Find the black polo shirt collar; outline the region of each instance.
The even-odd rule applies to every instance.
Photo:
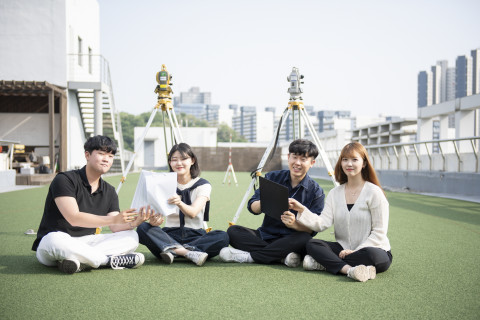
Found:
[[[86,173],[86,165],[79,170],[80,176],[82,180],[83,185],[87,188],[91,194],[91,186],[88,180]],[[99,182],[99,186],[95,192],[94,193],[104,192],[106,185],[105,187],[105,183],[101,177],[100,176]]]

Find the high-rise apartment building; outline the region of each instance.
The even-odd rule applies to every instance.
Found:
[[[432,104],[432,73],[429,71],[421,71],[418,75],[418,107],[425,107]]]
[[[441,66],[437,64],[437,65],[431,67],[432,77],[432,104],[437,104],[441,102],[441,82],[442,70]]]
[[[418,75],[418,102],[417,104],[419,108],[437,104],[459,98],[480,93],[480,49],[475,49],[470,52],[470,56],[466,55],[456,57],[455,68],[449,68],[446,60],[437,61],[436,65],[431,67],[431,71],[421,71]]]
[[[472,94],[480,94],[480,48],[472,50],[471,49],[472,65]]]
[[[209,92],[200,92],[200,91],[199,87],[192,87],[187,91],[189,92],[180,92],[179,96],[175,97],[174,98],[174,105],[175,107],[180,104],[211,104],[211,93]]]
[[[464,55],[462,56],[458,56],[456,60],[456,90],[455,98],[459,98],[471,95],[472,93],[472,58],[468,56]]]
[[[446,69],[446,99],[442,102],[446,101],[450,101],[455,99],[455,87],[456,87],[455,83],[456,71],[454,67],[453,67]]]
[[[232,128],[239,134],[245,137],[250,142],[269,142],[273,138],[274,126],[274,119],[273,112],[269,111],[257,111],[255,107],[242,107],[240,109],[240,113],[232,117]]]
[[[319,133],[332,130],[339,129],[352,130],[351,121],[351,111],[331,110],[322,110],[317,112],[318,124],[318,131]]]
[[[198,118],[203,118],[206,112],[210,105],[210,110],[216,109],[211,103],[211,92],[200,92],[200,89],[197,87],[191,87],[188,92],[180,92],[179,96],[174,97],[174,105],[176,113],[183,113],[192,115]]]
[[[448,101],[447,100],[447,78],[448,62],[447,60],[443,60],[441,61],[437,61],[437,66],[441,68],[439,73],[440,79],[439,78],[440,84],[440,102]]]

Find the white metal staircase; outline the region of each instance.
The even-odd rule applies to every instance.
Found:
[[[118,151],[115,157],[111,172],[124,172],[124,147],[120,116],[116,110],[115,105],[108,61],[100,55],[95,55],[83,60],[87,60],[93,65],[87,66],[83,66],[78,63],[79,55],[77,54],[69,55],[70,65],[70,72],[69,89],[75,91],[83,125],[85,137],[87,138],[94,135],[95,111],[95,91],[101,91],[102,121],[103,134],[109,136],[117,141]]]

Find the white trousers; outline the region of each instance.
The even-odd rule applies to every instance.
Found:
[[[36,256],[39,262],[47,266],[56,266],[58,261],[66,259],[76,259],[81,263],[96,268],[107,264],[109,255],[114,255],[130,253],[134,252],[139,245],[138,234],[133,230],[128,230],[109,234],[97,234],[78,237],[73,237],[66,233],[62,232],[51,232],[44,236],[39,244],[36,252]]]

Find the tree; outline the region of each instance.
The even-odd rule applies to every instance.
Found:
[[[248,142],[248,140],[244,138],[244,137],[240,135],[226,124],[224,123],[223,123],[219,125],[217,133],[217,142],[229,142],[230,140],[230,134],[232,134],[232,142]]]

